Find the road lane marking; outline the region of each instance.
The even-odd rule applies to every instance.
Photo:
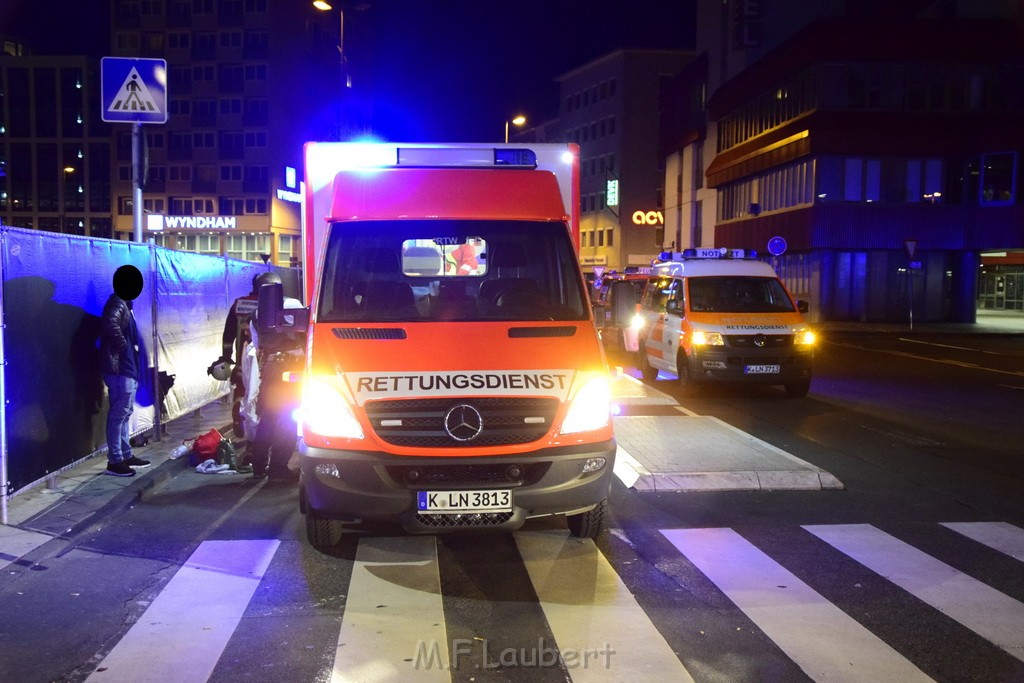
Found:
[[[951,349],[968,351],[974,353],[979,353],[1000,356],[1013,356],[1013,354],[1009,354],[998,352],[954,345],[931,342],[916,339],[904,338],[898,338],[899,341]]]
[[[515,539],[531,580],[560,652],[574,659],[575,665],[566,660],[566,667],[573,683],[615,682],[628,680],[690,682],[692,677],[609,563],[591,540],[573,538],[561,531],[516,532]]]
[[[927,681],[931,679],[886,643],[730,528],[710,528],[706,529],[664,529],[660,532],[797,664],[813,679],[833,681],[867,681],[878,680]]]
[[[168,681],[203,681],[209,678],[280,544],[278,540],[214,541],[203,542],[175,574],[149,607],[90,675],[88,681],[123,681],[164,683]]]
[[[837,549],[998,646],[1018,659],[1024,660],[1024,604],[961,572],[872,526],[864,524],[843,525],[810,525],[802,527]]]
[[[442,600],[436,541],[434,536],[372,537],[359,540],[348,591],[331,679],[332,683],[379,681],[451,681],[449,653]]]
[[[1024,530],[1005,522],[966,522],[962,523],[944,523],[941,525],[1020,561],[1024,562]]]
[[[948,365],[969,369],[975,369],[990,372],[1018,377],[1024,377],[1024,372],[1009,371],[990,368],[972,363],[921,356],[913,353],[882,349],[871,348],[859,345],[853,344],[834,342],[825,342],[831,345],[835,346],[885,354]]]

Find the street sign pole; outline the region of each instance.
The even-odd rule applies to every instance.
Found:
[[[918,242],[918,239],[904,239],[905,252],[908,260],[907,268],[909,311],[910,332],[914,332],[913,279],[913,272],[919,264],[915,266],[914,259]]]
[[[909,313],[910,331],[914,332],[914,321],[913,290],[913,269],[907,267],[909,305]]]
[[[135,121],[132,125],[133,184],[133,240],[137,242],[143,242],[143,177],[144,171],[142,161],[142,124]]]

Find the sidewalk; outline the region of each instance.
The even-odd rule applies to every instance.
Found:
[[[184,441],[215,428],[228,435],[231,423],[231,405],[218,400],[167,423],[160,442],[151,441],[146,446],[132,448],[135,455],[152,463],[149,467],[137,470],[134,477],[102,476],[107,464],[105,452],[98,454],[74,467],[55,475],[48,484],[40,484],[11,498],[8,502],[8,523],[55,536],[73,534],[101,510],[129,506],[147,491],[164,483],[185,466],[183,461],[169,459],[170,452]],[[0,542],[6,527],[0,525]]]
[[[683,408],[671,397],[629,375],[621,372],[613,383],[613,395],[622,412],[614,420],[618,450],[616,456],[616,474],[626,485],[639,491],[750,490],[814,490],[843,488],[842,483],[831,474],[711,416],[700,416]]]

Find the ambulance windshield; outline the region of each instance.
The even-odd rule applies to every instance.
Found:
[[[324,322],[402,322],[518,320],[587,320],[588,310],[568,232],[563,223],[515,221],[398,220],[333,223],[327,242],[317,319]]]
[[[693,277],[688,279],[689,287],[690,311],[701,312],[751,313],[760,312],[791,312],[795,310],[792,302],[778,279],[767,277],[733,276],[718,276],[714,277]]]

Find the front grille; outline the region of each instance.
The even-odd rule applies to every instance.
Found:
[[[792,356],[765,356],[729,356],[726,361],[731,365],[741,366],[750,365],[761,365],[772,364],[785,365],[793,361]]]
[[[509,521],[513,516],[513,512],[503,512],[501,513],[475,513],[453,514],[417,514],[415,519],[425,526],[435,528],[447,528],[493,526],[501,525]]]
[[[376,434],[384,441],[392,445],[434,448],[461,448],[524,444],[540,439],[549,431],[558,406],[558,399],[546,398],[520,397],[516,398],[457,398],[392,400],[368,402],[366,406],[367,415]],[[454,407],[461,404],[470,405],[481,414],[482,431],[474,438],[462,442],[453,438],[445,431],[444,420],[447,413]]]
[[[780,335],[776,334],[767,335],[765,334],[752,334],[748,335],[726,335],[727,344],[731,347],[738,348],[775,348],[792,346],[793,342],[793,335],[789,334]]]
[[[418,465],[386,466],[386,471],[394,483],[411,489],[440,488],[516,487],[533,484],[540,480],[550,467],[550,462],[536,462],[532,463],[436,465]]]

